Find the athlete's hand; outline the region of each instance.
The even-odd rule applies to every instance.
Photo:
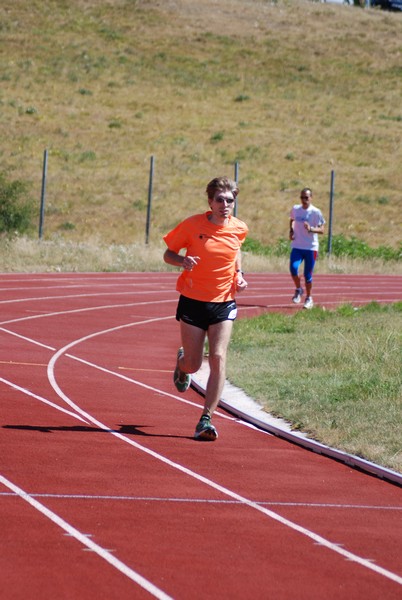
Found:
[[[239,273],[237,277],[236,284],[236,291],[240,292],[246,289],[247,289],[248,285],[247,281],[245,280],[243,276]]]
[[[192,271],[193,267],[197,265],[200,259],[200,257],[196,256],[187,256],[185,257],[184,257],[182,265],[183,269],[187,271]]]

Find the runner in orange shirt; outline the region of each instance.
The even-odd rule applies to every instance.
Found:
[[[164,256],[164,262],[184,269],[178,278],[176,288],[180,293],[176,314],[176,318],[180,323],[182,346],[178,351],[176,368],[174,372],[174,383],[179,392],[185,392],[191,384],[191,374],[197,371],[202,363],[205,339],[208,335],[210,373],[207,384],[204,408],[194,435],[195,439],[213,441],[219,436],[211,421],[212,416],[219,402],[226,376],[226,357],[234,320],[237,314],[235,294],[247,288],[241,267],[241,246],[248,232],[247,224],[232,216],[232,210],[239,190],[236,183],[226,177],[219,177],[210,181],[206,189],[210,210],[205,213],[192,216],[181,222],[163,238],[167,246]],[[185,254],[180,254],[181,249],[185,249]]]

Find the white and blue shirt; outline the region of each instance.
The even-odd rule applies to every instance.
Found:
[[[309,232],[304,225],[305,221],[313,228],[322,226],[326,222],[320,210],[310,203],[308,208],[304,210],[303,205],[294,205],[290,213],[290,218],[294,221],[293,225],[294,233],[294,238],[291,242],[291,247],[306,250],[318,250],[319,247],[318,234]]]

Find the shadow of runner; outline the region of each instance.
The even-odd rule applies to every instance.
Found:
[[[42,433],[65,432],[106,433],[117,433],[136,436],[168,438],[193,439],[192,436],[149,433],[141,429],[148,428],[153,426],[128,424],[120,424],[118,429],[113,429],[84,426],[44,426],[22,425],[3,425],[2,428],[9,429],[32,431],[37,431]]]

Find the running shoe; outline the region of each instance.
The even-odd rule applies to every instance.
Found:
[[[178,363],[179,359],[184,356],[184,351],[182,347],[178,349],[177,358],[177,364],[174,372],[173,377],[174,384],[177,390],[182,393],[186,392],[190,386],[191,382],[191,375],[187,374],[180,370]]]
[[[209,415],[202,415],[202,416],[198,424],[197,424],[194,436],[194,439],[202,441],[214,441],[218,436],[216,428],[211,424],[211,420]]]
[[[296,288],[292,301],[293,303],[298,304],[301,302],[301,298],[303,294],[304,293],[302,288]]]
[[[308,297],[307,297],[304,303],[303,308],[305,309],[309,309],[313,308],[314,302],[313,304],[313,300],[311,296],[310,296]]]

